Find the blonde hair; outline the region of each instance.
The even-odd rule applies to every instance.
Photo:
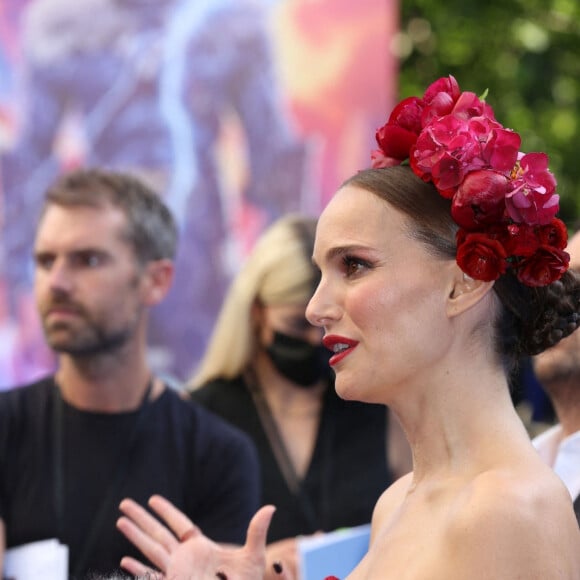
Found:
[[[312,295],[318,280],[318,274],[311,261],[317,219],[296,214],[290,214],[274,222],[261,236],[228,290],[206,350],[196,372],[189,382],[189,389],[194,389],[213,379],[219,378],[232,379],[244,371],[254,354],[256,343],[255,330],[252,323],[252,307],[258,301],[265,305],[295,305],[306,304]]]

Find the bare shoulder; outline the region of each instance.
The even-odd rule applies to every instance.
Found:
[[[381,529],[383,523],[387,521],[402,504],[407,494],[412,481],[413,473],[411,472],[397,480],[384,491],[378,500],[373,511],[371,531],[371,540],[376,535],[376,531]]]
[[[451,559],[472,578],[524,578],[528,580],[542,580],[546,578],[557,580],[577,580],[580,576],[580,532],[574,515],[570,496],[560,480],[547,468],[538,469],[493,470],[481,474],[458,494],[450,511],[445,546],[445,550]]]

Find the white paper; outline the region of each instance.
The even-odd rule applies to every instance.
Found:
[[[298,544],[301,580],[321,580],[330,575],[343,579],[352,571],[368,551],[370,535],[370,524],[339,530],[324,534],[299,539]]]
[[[6,551],[4,557],[4,577],[13,580],[68,580],[68,547],[62,544],[56,539],[49,539],[19,546]]]

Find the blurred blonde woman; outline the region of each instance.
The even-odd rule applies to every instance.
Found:
[[[280,219],[264,232],[228,292],[204,358],[192,382],[192,398],[248,433],[258,448],[262,473],[262,504],[274,504],[277,508],[269,533],[268,559],[283,561],[292,571],[296,569],[296,536],[370,522],[373,507],[381,492],[397,477],[410,469],[410,455],[406,456],[407,444],[397,425],[389,422],[385,406],[347,402],[337,397],[328,360],[331,354],[322,344],[322,331],[305,319],[306,306],[320,280],[311,260],[317,219],[293,214]]]

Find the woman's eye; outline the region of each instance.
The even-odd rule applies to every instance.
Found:
[[[343,259],[344,268],[347,276],[352,276],[357,274],[369,266],[368,262],[359,258],[349,256],[345,256]]]

